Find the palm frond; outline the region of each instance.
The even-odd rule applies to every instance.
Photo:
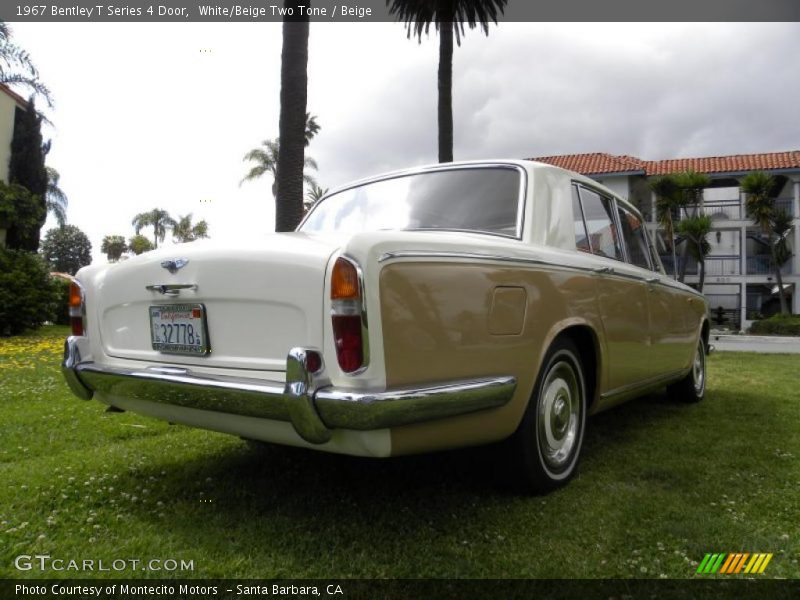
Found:
[[[460,45],[465,29],[465,24],[471,29],[478,27],[488,36],[490,22],[497,25],[498,17],[503,15],[508,0],[386,0],[386,4],[389,9],[389,14],[397,17],[398,21],[406,23],[407,37],[416,37],[421,41],[422,34],[428,34],[432,24],[438,32],[440,23],[453,23],[456,41]]]
[[[66,213],[65,209],[63,205],[56,202],[52,202],[49,196],[46,200],[46,209],[48,213],[52,213],[56,219],[60,227],[64,227],[67,220]]]
[[[317,121],[317,117],[307,112],[306,115],[306,120],[304,136],[304,144],[307,148],[313,138],[317,135],[321,128]]]

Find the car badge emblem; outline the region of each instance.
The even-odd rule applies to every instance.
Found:
[[[177,258],[179,259],[165,260],[161,262],[161,267],[166,269],[173,274],[183,267],[188,264],[189,260],[184,258]]]

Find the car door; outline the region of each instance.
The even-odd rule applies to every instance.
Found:
[[[626,262],[624,249],[617,221],[615,202],[612,198],[580,184],[578,190],[587,233],[589,250],[597,257],[595,271],[599,274],[597,291],[606,344],[607,391],[612,393],[645,380],[650,376],[648,285],[637,267]]]
[[[639,217],[618,202],[617,215],[626,251],[628,262],[642,269],[640,276],[646,281],[648,292],[650,373],[649,377],[655,377],[679,370],[684,362],[683,322],[683,307],[678,305],[675,300],[677,290],[671,287],[667,276],[661,273],[650,249],[645,228]]]

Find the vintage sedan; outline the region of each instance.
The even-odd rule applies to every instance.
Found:
[[[565,483],[575,472],[589,415],[663,387],[680,400],[699,401],[705,393],[709,326],[704,296],[666,276],[640,215],[632,205],[589,178],[548,165],[526,161],[503,160],[446,164],[393,173],[353,183],[330,193],[318,203],[294,233],[268,234],[263,239],[221,246],[209,241],[164,248],[118,264],[86,267],[77,274],[70,300],[73,334],[66,342],[63,373],[76,396],[176,423],[228,433],[250,439],[362,456],[385,457],[505,441],[506,460],[516,480],[531,490],[546,490]]]

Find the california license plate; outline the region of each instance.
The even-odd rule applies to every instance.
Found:
[[[195,355],[204,355],[209,353],[210,349],[208,341],[205,307],[201,304],[170,304],[170,305],[149,306],[152,348],[163,353]]]

